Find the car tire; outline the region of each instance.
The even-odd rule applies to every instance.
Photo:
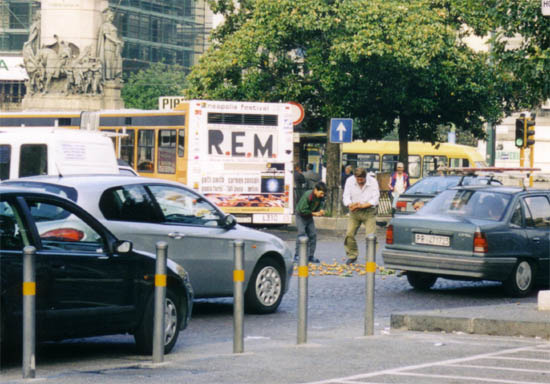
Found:
[[[430,289],[435,283],[438,277],[436,275],[420,272],[415,272],[407,271],[407,279],[410,285],[415,289],[425,291]]]
[[[261,314],[272,313],[276,311],[282,299],[284,291],[282,267],[277,262],[270,258],[266,259],[262,259],[256,266],[250,278],[247,289],[245,293],[245,308],[248,313],[257,313]]]
[[[172,350],[177,341],[179,333],[180,315],[180,310],[178,297],[169,289],[166,291],[165,312],[165,340],[164,353],[167,354]],[[137,349],[142,354],[148,355],[152,354],[153,348],[154,316],[154,293],[150,295],[145,308],[145,313],[139,326],[134,335]]]
[[[514,267],[514,268],[509,277],[503,282],[506,292],[513,297],[526,297],[532,290],[535,279],[535,267],[532,262],[525,260],[519,260]]]

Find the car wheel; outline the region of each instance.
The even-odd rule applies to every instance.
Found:
[[[283,293],[283,279],[280,265],[272,259],[262,259],[256,266],[249,281],[245,296],[245,307],[247,312],[258,313],[272,313],[277,309],[282,299]]]
[[[429,290],[435,283],[438,277],[435,275],[419,272],[415,272],[407,271],[407,279],[410,285],[414,288],[420,290]]]
[[[534,267],[532,263],[526,260],[520,260],[515,266],[512,272],[506,281],[504,281],[504,286],[508,294],[509,294],[515,297],[523,297],[528,295],[531,291],[533,287],[535,275],[535,271]]]
[[[171,290],[167,290],[165,304],[165,324],[164,328],[165,336],[164,353],[168,353],[172,350],[178,339],[180,319],[179,317],[180,311],[178,298]],[[143,354],[152,354],[153,348],[154,313],[154,294],[151,294],[145,308],[145,313],[139,327],[134,335],[138,351]]]

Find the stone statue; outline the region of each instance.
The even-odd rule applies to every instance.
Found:
[[[113,80],[122,76],[122,53],[123,41],[119,38],[117,29],[112,22],[114,19],[114,13],[108,9],[104,13],[104,23],[100,26],[98,34],[96,56],[102,64],[103,73],[102,74],[104,80]]]
[[[41,17],[40,12],[38,9],[33,16],[33,21],[30,27],[28,40],[27,41],[29,44],[32,51],[33,55],[37,55],[39,50],[41,47]]]

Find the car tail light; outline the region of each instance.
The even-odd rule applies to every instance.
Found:
[[[387,228],[386,233],[386,244],[393,244],[393,225],[389,225]]]
[[[57,229],[51,230],[40,235],[41,238],[55,238],[64,239],[68,241],[81,241],[84,236],[83,232],[75,229],[69,228],[61,228]]]
[[[405,201],[397,201],[396,206],[397,209],[402,211],[406,211],[407,206],[407,202]]]
[[[488,251],[488,244],[486,236],[484,233],[477,231],[474,235],[474,241],[473,239],[474,248],[474,252],[487,253]]]

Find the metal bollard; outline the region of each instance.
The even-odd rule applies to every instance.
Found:
[[[23,378],[35,378],[35,321],[36,299],[35,264],[35,257],[36,249],[32,246],[26,246],[23,250],[23,283],[22,287],[23,301]]]
[[[375,261],[376,245],[376,236],[370,233],[367,237],[367,260],[365,265],[366,277],[366,292],[365,319],[365,323],[364,336],[374,335],[374,292],[376,265]]]
[[[234,263],[233,280],[234,284],[233,327],[234,331],[233,348],[233,353],[243,353],[244,349],[244,300],[243,289],[245,277],[244,270],[244,242],[241,240],[234,240]]]
[[[308,278],[309,272],[308,268],[307,245],[308,238],[302,235],[299,239],[299,255],[298,276],[299,280],[298,293],[298,323],[297,344],[302,344],[307,342],[307,312],[308,290]]]
[[[166,277],[167,263],[167,250],[168,246],[166,242],[160,241],[156,243],[156,261],[155,282],[154,305],[154,320],[153,343],[153,363],[162,363],[164,359],[165,329],[165,317],[166,297],[167,275]]]

